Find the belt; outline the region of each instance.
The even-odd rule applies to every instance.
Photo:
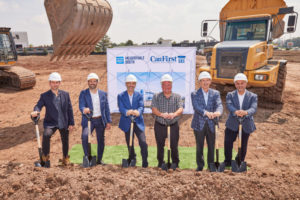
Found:
[[[98,119],[102,117],[100,116],[96,116],[98,117],[92,117],[92,119]]]

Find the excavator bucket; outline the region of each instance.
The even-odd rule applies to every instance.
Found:
[[[73,57],[80,57],[89,55],[94,49],[96,45],[106,33],[110,26],[112,19],[112,9],[109,3],[105,0],[45,0],[44,3],[50,25],[52,31],[52,35],[54,52],[51,58],[51,60],[69,59]]]

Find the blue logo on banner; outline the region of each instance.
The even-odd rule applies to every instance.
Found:
[[[124,57],[116,57],[116,64],[124,64]]]
[[[185,60],[186,56],[178,56],[178,63],[185,63]]]

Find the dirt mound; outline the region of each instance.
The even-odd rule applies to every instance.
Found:
[[[47,79],[49,74],[54,71],[61,73],[63,81],[61,88],[70,92],[75,118],[75,129],[70,135],[70,146],[81,143],[81,131],[80,122],[81,118],[78,107],[78,99],[80,91],[86,88],[86,76],[91,72],[97,73],[101,78],[100,89],[106,90],[106,56],[91,56],[78,60],[54,62],[49,62],[49,57],[35,57],[20,57],[19,65],[34,71],[37,76],[37,84],[32,90],[16,91],[5,88],[0,88],[0,125],[0,199],[130,199],[242,199],[295,199],[300,198],[299,184],[300,180],[300,150],[299,146],[300,138],[300,105],[300,80],[299,63],[288,63],[287,81],[284,96],[284,104],[270,104],[266,102],[259,102],[259,108],[255,118],[257,129],[251,136],[249,140],[247,159],[250,169],[247,173],[237,174],[227,171],[223,173],[195,172],[195,169],[172,171],[167,173],[156,168],[145,169],[141,168],[123,169],[119,166],[110,165],[102,166],[97,166],[91,169],[84,169],[77,165],[63,168],[58,165],[58,160],[62,157],[60,137],[56,132],[51,141],[51,169],[36,168],[32,165],[38,156],[35,138],[34,127],[29,116],[40,94],[49,89]],[[192,115],[185,115],[180,122],[180,146],[195,146],[195,141],[192,129],[190,127]],[[112,130],[106,132],[106,145],[116,145],[125,144],[125,139],[122,132],[118,128],[119,114],[113,114],[113,125]],[[155,147],[155,141],[153,127],[153,118],[149,115],[145,115],[147,144]],[[229,112],[225,110],[220,126],[220,132],[224,131],[224,123]],[[204,57],[197,57],[197,64],[205,62]],[[222,134],[219,140],[219,144],[223,144],[224,139]],[[42,132],[42,120],[39,125]]]

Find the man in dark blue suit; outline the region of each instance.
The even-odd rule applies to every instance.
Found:
[[[123,92],[118,95],[118,104],[119,110],[121,114],[119,125],[120,129],[125,132],[125,136],[128,149],[129,149],[130,133],[130,127],[131,121],[130,116],[135,116],[135,121],[133,131],[136,135],[138,139],[141,150],[142,160],[142,167],[146,168],[148,165],[147,156],[148,158],[148,147],[146,141],[146,137],[144,132],[145,130],[143,115],[144,107],[143,96],[138,92],[134,91],[136,84],[137,80],[134,75],[131,74],[126,77],[126,84],[127,90]],[[134,149],[132,147],[129,160],[136,159],[136,155]]]
[[[230,112],[227,120],[225,126],[226,126],[225,133],[225,139],[224,143],[225,149],[225,162],[226,166],[231,166],[232,154],[233,143],[236,139],[238,134],[238,130],[239,124],[238,117],[244,118],[242,125],[242,136],[241,157],[241,161],[244,162],[247,150],[248,141],[250,134],[256,130],[256,125],[255,127],[253,116],[256,112],[257,108],[257,95],[245,89],[248,81],[246,76],[242,73],[238,73],[234,78],[234,82],[235,84],[236,90],[228,93],[226,97],[226,103],[227,107]]]
[[[42,153],[43,151],[42,160],[46,163],[43,167],[50,167],[49,157],[50,147],[50,140],[52,135],[58,130],[59,130],[61,137],[63,151],[63,155],[62,164],[66,165],[69,164],[69,158],[68,154],[69,144],[69,131],[73,130],[74,122],[73,111],[69,93],[59,89],[61,81],[61,77],[59,73],[55,72],[50,74],[49,79],[50,90],[42,94],[38,102],[34,108],[34,112],[31,113],[32,117],[36,117],[45,105],[46,109],[46,112],[44,120],[44,130],[42,144]]]
[[[215,131],[213,119],[220,116],[223,112],[223,108],[220,96],[220,93],[216,90],[209,88],[211,83],[211,75],[207,72],[201,72],[198,78],[200,82],[200,89],[199,89],[191,94],[192,103],[194,110],[194,114],[191,126],[194,130],[194,133],[196,141],[197,151],[196,150],[197,171],[202,171],[204,166],[203,151],[204,143],[205,137],[206,139],[208,148],[207,163],[214,163],[214,157],[215,135]]]
[[[102,160],[105,145],[104,141],[104,137],[105,129],[109,130],[111,128],[111,124],[112,120],[111,119],[109,106],[106,92],[99,90],[97,86],[99,79],[98,75],[94,73],[90,73],[87,78],[89,88],[81,91],[79,98],[79,108],[82,114],[82,144],[85,156],[88,156],[88,120],[85,114],[90,114],[92,110],[91,128],[91,132],[96,129],[97,140],[98,144],[97,155],[97,164],[105,164]]]

